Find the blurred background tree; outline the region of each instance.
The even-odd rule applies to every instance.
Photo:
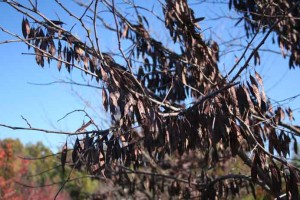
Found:
[[[59,154],[54,154],[46,147],[41,143],[24,145],[18,140],[6,139],[1,141],[0,142],[0,150],[1,154],[0,159],[0,199],[53,199],[55,196],[61,185],[66,178],[66,174],[71,172],[69,168],[63,173],[61,169]],[[73,175],[74,180],[67,183],[58,199],[89,199],[92,194],[95,193],[99,185],[98,181],[87,178],[85,173],[77,171]]]

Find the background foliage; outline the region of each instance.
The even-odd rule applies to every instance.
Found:
[[[70,172],[70,170],[64,173],[62,172],[60,163],[59,154],[55,154],[53,155],[51,151],[41,143],[24,145],[18,140],[7,139],[0,141],[0,150],[1,154],[0,159],[0,199],[53,199],[65,179],[67,178],[66,173]],[[58,199],[84,199],[89,198],[92,194],[96,192],[99,183],[90,179],[85,177],[85,173],[77,172],[71,176],[75,179],[66,184]]]

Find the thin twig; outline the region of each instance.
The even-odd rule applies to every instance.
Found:
[[[31,127],[32,129],[31,125],[26,118],[24,118],[21,114],[21,118],[26,122],[30,129]]]
[[[68,84],[80,86],[92,88],[99,89],[105,89],[107,88],[103,87],[92,85],[88,83],[89,84],[84,84],[72,81],[68,81],[60,80],[59,81],[55,81],[47,83],[39,83],[27,82],[28,84],[35,85],[45,86],[55,84]]]
[[[53,157],[62,153],[54,153],[56,154],[52,154],[40,157],[33,157],[35,158],[31,157],[25,157],[18,155],[18,158],[25,160],[44,160],[46,158]]]
[[[54,182],[49,184],[39,185],[30,185],[23,183],[19,181],[16,181],[14,182],[24,187],[31,188],[36,188],[49,187],[60,184],[64,183],[66,181]],[[104,180],[105,182],[106,179],[102,177],[98,176],[90,175],[86,175],[84,176],[73,178],[68,180],[68,182],[79,180],[85,178],[96,178],[102,180]]]
[[[62,190],[65,184],[70,181],[70,178],[72,173],[75,168],[76,165],[75,164],[68,175],[67,179],[63,181],[61,186],[57,192],[54,198],[54,200],[56,200],[56,198],[57,198],[59,194]]]
[[[55,170],[60,167],[62,166],[60,165],[56,165],[58,166],[55,166],[46,170],[40,172],[32,175],[27,175],[26,178],[32,178],[46,173],[50,171]]]
[[[224,78],[225,79],[234,71],[244,57],[247,51],[249,50],[250,46],[251,45],[258,34],[260,32],[256,32],[252,39],[251,40],[247,45],[244,51],[238,60],[232,68]]]
[[[112,11],[114,18],[116,28],[116,32],[118,41],[118,46],[119,50],[121,53],[123,57],[126,62],[128,67],[131,74],[133,75],[132,70],[132,69],[131,65],[129,61],[126,57],[123,51],[121,44],[121,37],[120,35],[118,23],[116,15],[115,6],[114,0],[112,0]]]
[[[97,14],[98,0],[96,0],[95,3],[94,10],[93,25],[94,30],[94,34],[97,50],[101,58],[101,60],[103,60],[103,56],[101,52],[100,47],[99,40],[97,32],[97,27],[96,22],[97,18]],[[89,9],[89,7],[86,8]]]

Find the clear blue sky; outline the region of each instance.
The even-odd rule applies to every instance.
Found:
[[[32,52],[27,50],[27,46],[21,43],[15,43],[11,44],[0,44],[0,50],[1,54],[0,61],[0,89],[1,93],[0,98],[0,123],[15,126],[27,127],[26,123],[21,117],[21,115],[26,118],[33,127],[55,130],[70,131],[75,131],[82,123],[85,119],[83,113],[76,113],[59,122],[56,121],[72,110],[86,108],[89,113],[93,116],[101,127],[105,128],[107,124],[104,116],[104,112],[101,103],[101,91],[89,88],[72,86],[67,84],[55,84],[47,86],[30,85],[29,82],[38,83],[47,83],[60,80],[72,79],[79,82],[84,83],[84,75],[75,70],[71,75],[64,70],[59,73],[54,62],[50,67],[46,63],[44,69],[36,65],[34,56],[26,55],[21,54]],[[281,100],[295,95],[300,93],[300,69],[288,70],[288,60],[284,60],[281,55],[264,53],[261,53],[261,66],[256,66],[256,70],[261,74],[264,79],[265,88],[269,97],[275,100]],[[228,39],[230,35],[238,36],[244,33],[239,28],[235,28],[230,20],[220,21],[209,20],[226,11],[227,7],[210,4],[205,4],[196,8],[196,17],[205,16],[206,20],[201,25],[204,37],[209,38],[211,34],[213,39],[219,41]],[[0,127],[0,139],[9,137],[18,138],[24,143],[42,141],[54,151],[65,142],[67,136],[30,131],[15,131]],[[0,25],[12,32],[22,35],[21,28],[22,15],[16,12],[3,3],[0,3]],[[40,10],[52,19],[57,19],[56,12],[70,28],[76,21],[62,12],[54,2],[50,1],[39,1]],[[101,44],[103,48],[108,47],[112,50],[117,50],[115,35],[104,33],[103,28],[99,28],[101,36]],[[230,69],[234,62],[234,56],[239,56],[242,52],[239,51],[222,57],[220,64],[220,69]],[[160,29],[161,24],[154,24],[150,23],[150,31],[158,38],[165,38]],[[81,11],[78,7],[73,5],[72,1],[62,1],[72,10],[80,15]],[[289,103],[292,109],[300,108],[300,97]],[[0,32],[0,42],[14,38],[4,33]],[[295,111],[296,123],[300,124],[300,118],[299,111]],[[277,44],[273,45],[269,42],[264,47],[271,47],[279,51]],[[237,42],[245,44],[246,40]],[[83,34],[78,30],[78,35]],[[79,25],[75,26],[75,34],[76,29]],[[243,77],[247,77],[247,72]],[[157,10],[158,14],[162,11]],[[131,12],[134,10],[125,10]]]

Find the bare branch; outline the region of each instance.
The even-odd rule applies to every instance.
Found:
[[[77,133],[73,132],[57,131],[44,129],[36,128],[29,128],[21,127],[11,126],[4,124],[0,124],[0,126],[6,128],[14,130],[20,130],[31,131],[35,131],[49,133],[57,134],[70,135],[79,135],[95,133],[100,135],[105,134],[110,130],[110,129],[99,131],[88,131]]]

